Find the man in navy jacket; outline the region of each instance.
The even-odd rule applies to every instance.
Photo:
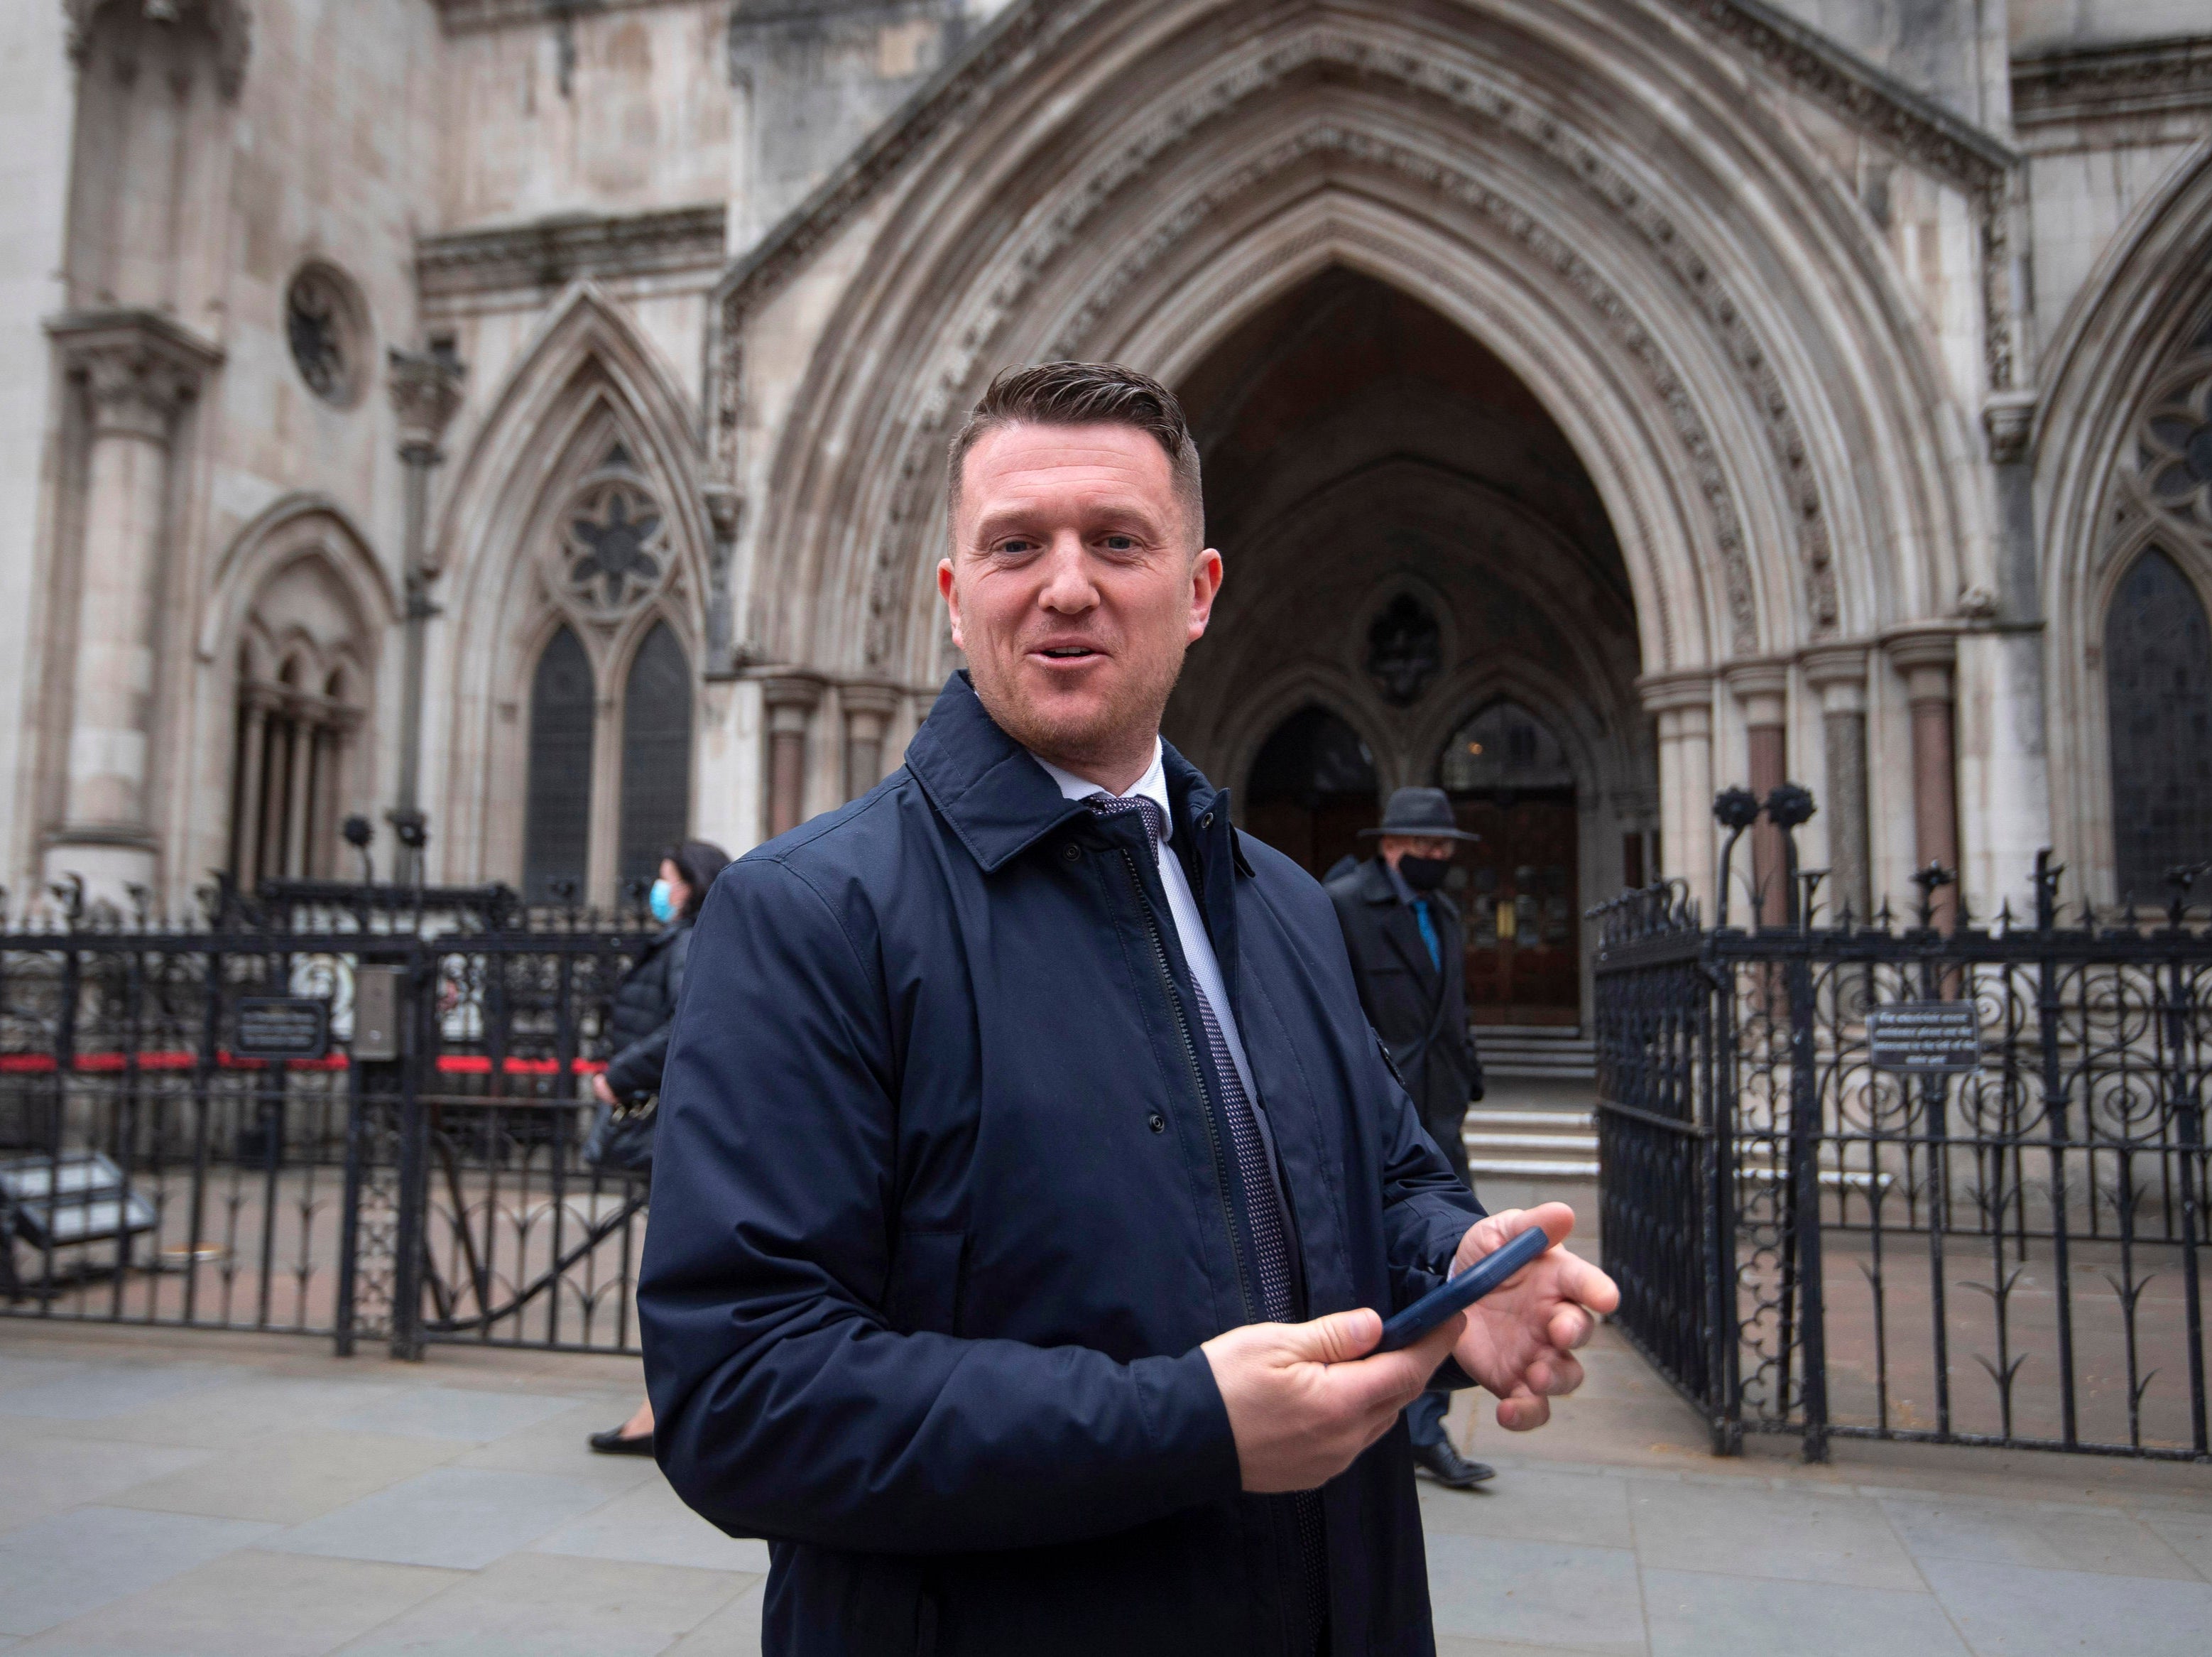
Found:
[[[657,1126],[654,1207],[639,1295],[659,1462],[683,1497],[718,1526],[773,1544],[763,1645],[769,1653],[1368,1654],[1431,1651],[1420,1526],[1401,1410],[1446,1360],[1498,1396],[1503,1425],[1533,1428],[1581,1377],[1572,1350],[1618,1297],[1601,1272],[1555,1246],[1475,1310],[1400,1353],[1374,1354],[1380,1319],[1534,1223],[1560,1241],[1573,1219],[1561,1205],[1486,1218],[1436,1153],[1361,1013],[1330,900],[1302,870],[1231,827],[1227,799],[1158,738],[1158,721],[1188,645],[1204,632],[1222,563],[1204,544],[1196,455],[1172,395],[1138,374],[1101,365],[1054,364],[1000,375],[951,448],[952,551],[939,575],[970,670],[951,679],[896,773],[864,798],[753,851],[718,880],[697,927]]]

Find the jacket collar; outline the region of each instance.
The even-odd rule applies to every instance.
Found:
[[[993,721],[976,696],[965,669],[952,674],[908,748],[906,763],[934,806],[985,873],[994,872],[1061,824],[1089,814],[1079,803],[1066,800],[1041,766]],[[1212,812],[1225,824],[1226,793],[1218,790],[1170,745],[1163,743],[1163,761],[1178,836]],[[1232,850],[1237,868],[1249,874],[1240,848]]]

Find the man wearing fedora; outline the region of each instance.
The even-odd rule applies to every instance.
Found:
[[[1378,841],[1376,856],[1327,882],[1347,946],[1360,1001],[1401,1075],[1428,1133],[1462,1181],[1470,1180],[1462,1130],[1467,1106],[1484,1094],[1482,1070],[1468,1021],[1462,939],[1458,912],[1442,886],[1460,844],[1479,838],[1458,827],[1449,798],[1441,789],[1410,787],[1392,793],[1381,826],[1361,832]],[[1465,1488],[1492,1477],[1492,1468],[1462,1458],[1443,1431],[1450,1392],[1432,1386],[1405,1410],[1419,1465],[1447,1486]]]

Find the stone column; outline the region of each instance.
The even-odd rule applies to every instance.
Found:
[[[388,389],[398,420],[398,454],[404,468],[404,578],[405,606],[399,771],[393,807],[386,815],[395,826],[422,824],[420,794],[427,625],[438,611],[428,594],[441,567],[427,541],[430,472],[444,459],[438,441],[460,404],[465,368],[447,350],[418,354],[392,350],[388,356]],[[404,835],[394,861],[394,880],[410,885],[421,878],[418,851],[407,846]]]
[[[258,879],[261,830],[258,807],[263,793],[270,712],[269,698],[258,685],[243,686],[246,726],[234,787],[235,859],[234,871],[241,886],[250,890]]]
[[[72,699],[63,822],[46,844],[45,864],[51,879],[71,872],[83,875],[88,895],[118,903],[126,884],[152,885],[156,856],[149,795],[149,762],[155,741],[155,680],[162,592],[168,556],[173,440],[178,417],[220,355],[154,314],[118,312],[62,319],[49,326],[70,373],[87,388],[89,411],[86,453],[75,474],[82,481]]]
[[[767,813],[769,838],[775,838],[798,825],[805,818],[805,789],[808,732],[812,713],[821,698],[822,681],[811,677],[792,676],[764,679],[763,685],[769,740]]]
[[[1951,632],[1929,629],[1893,636],[1884,642],[1891,662],[1905,678],[1911,723],[1916,865],[1922,869],[1935,862],[1955,873],[1959,870],[1959,830],[1953,710],[1956,641]],[[1935,893],[1934,920],[1939,929],[1948,932],[1956,923],[1958,890],[1955,883]]]
[[[1829,875],[1826,889],[1828,919],[1836,919],[1847,905],[1854,919],[1863,923],[1872,911],[1866,715],[1867,650],[1862,646],[1837,646],[1814,650],[1801,659],[1808,685],[1821,698],[1826,771],[1825,797],[1819,802],[1826,820],[1829,849]]]
[[[841,687],[839,694],[846,726],[844,753],[845,795],[848,800],[859,798],[883,779],[883,740],[902,694],[895,685],[859,683]]]
[[[1657,720],[1659,770],[1660,875],[1683,880],[1709,923],[1714,915],[1714,828],[1711,810],[1713,794],[1711,746],[1712,678],[1702,670],[1649,676],[1638,682],[1644,705]]]
[[[1788,777],[1787,740],[1788,673],[1785,665],[1773,661],[1738,664],[1727,670],[1727,681],[1741,708],[1746,728],[1749,788],[1762,801]],[[1783,832],[1763,816],[1752,832],[1753,890],[1758,893],[1756,913],[1761,924],[1776,927],[1786,923],[1789,904]]]

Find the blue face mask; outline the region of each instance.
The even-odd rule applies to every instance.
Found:
[[[647,903],[649,911],[655,921],[664,925],[671,923],[676,917],[676,909],[670,882],[665,879],[656,879],[650,890]]]

